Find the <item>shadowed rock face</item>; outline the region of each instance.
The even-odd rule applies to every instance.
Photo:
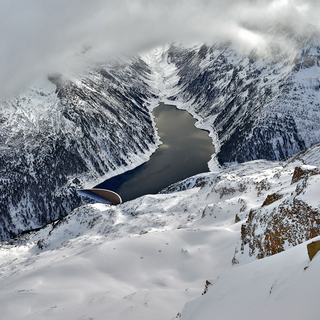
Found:
[[[319,175],[320,173],[318,169],[316,168],[310,168],[307,166],[298,166],[300,167],[296,167],[292,178],[292,182],[291,183],[293,184],[303,179],[307,180],[308,178],[309,177],[313,175]]]
[[[320,241],[316,241],[314,242],[310,243],[307,245],[308,255],[311,262],[312,260],[316,254],[320,251]]]
[[[268,195],[264,202],[263,201],[262,207],[273,203],[274,202],[281,199],[283,196],[280,194],[275,194],[277,193],[269,195]]]

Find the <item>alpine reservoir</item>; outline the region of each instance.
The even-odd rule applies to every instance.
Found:
[[[214,151],[212,141],[207,131],[201,130],[194,126],[196,120],[186,111],[177,109],[175,106],[162,103],[153,110],[153,112],[159,136],[162,143],[158,149],[152,154],[150,160],[134,169],[104,181],[93,188],[111,190],[119,194],[124,202],[131,200],[146,194],[154,194],[173,183],[180,181],[196,174],[209,171],[208,164]]]

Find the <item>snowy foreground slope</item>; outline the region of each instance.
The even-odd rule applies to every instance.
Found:
[[[257,261],[257,252],[251,254],[244,243],[244,250],[240,253],[242,224],[248,224],[252,210],[259,212],[267,222],[276,214],[281,215],[282,207],[290,205],[290,196],[303,201],[319,219],[318,183],[316,171],[319,164],[320,147],[316,145],[300,155],[283,162],[255,161],[228,167],[220,172],[201,174],[171,186],[158,195],[147,195],[116,207],[102,204],[93,204],[80,207],[67,216],[37,232],[33,232],[1,244],[0,255],[0,319],[171,319],[182,315],[182,319],[263,319],[266,314],[282,320],[287,313],[290,319],[312,319],[320,310],[317,300],[320,281],[316,274],[320,261],[318,255],[309,263],[306,246],[307,232],[299,228],[299,220],[292,224],[295,231],[296,243],[287,242],[283,252]],[[283,193],[283,199],[265,205],[269,195]],[[306,173],[293,180],[295,172],[301,170]],[[212,284],[205,291],[206,279]],[[271,206],[273,211],[258,211]],[[184,303],[197,298],[194,302],[190,302],[183,309]],[[290,300],[294,305],[288,311]],[[254,231],[264,232],[262,227]],[[288,204],[282,202],[287,196]]]
[[[218,278],[210,279],[209,291],[200,298],[187,304],[183,309],[181,319],[188,320],[201,319],[205,320],[220,319],[245,319],[249,320],[258,319],[318,319],[320,308],[318,304],[320,280],[319,274],[320,260],[320,254],[310,261],[307,253],[306,244],[313,241],[309,241],[294,248],[269,258],[262,259],[227,271]],[[320,237],[313,239],[319,241]]]

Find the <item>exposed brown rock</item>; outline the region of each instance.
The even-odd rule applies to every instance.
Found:
[[[292,179],[291,184],[295,183],[302,179],[306,179],[313,175],[319,175],[320,173],[318,169],[316,168],[312,169],[301,167],[295,167],[295,168]]]
[[[256,183],[257,195],[259,196],[261,195],[263,191],[265,191],[269,190],[271,186],[267,179],[264,179]]]
[[[269,205],[274,202],[283,198],[283,195],[275,193],[274,194],[268,195],[264,202],[263,201],[262,207],[265,206]]]
[[[320,241],[314,241],[316,242],[309,243],[307,246],[308,253],[310,261],[312,261],[312,260],[316,254],[317,254],[319,250],[320,252]]]
[[[201,294],[203,295],[207,293],[209,288],[210,285],[211,287],[212,283],[210,281],[206,280],[205,288],[203,293]]]
[[[247,222],[241,226],[241,245],[240,250],[244,251],[244,246],[249,245],[249,256],[255,255],[260,258],[276,254],[285,250],[284,246],[286,242],[290,246],[294,246],[320,235],[320,208],[315,209],[311,207],[303,201],[294,198],[291,203],[284,201],[276,208],[268,214],[264,214],[263,209],[255,210],[251,210]],[[257,233],[256,230],[262,229],[265,230],[261,233]]]

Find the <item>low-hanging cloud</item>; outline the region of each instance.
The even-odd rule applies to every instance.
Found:
[[[78,67],[79,61],[76,53],[81,51],[81,48],[90,47],[91,58],[101,60],[121,54],[129,55],[148,50],[155,46],[174,41],[189,42],[203,42],[228,41],[241,51],[267,47],[270,40],[270,30],[278,25],[302,36],[310,31],[310,23],[317,29],[319,22],[320,4],[314,0],[275,0],[271,1],[259,0],[133,0],[51,0],[43,1],[39,0],[19,1],[14,0],[0,2],[0,99],[24,88],[39,76],[54,72],[59,72]]]

